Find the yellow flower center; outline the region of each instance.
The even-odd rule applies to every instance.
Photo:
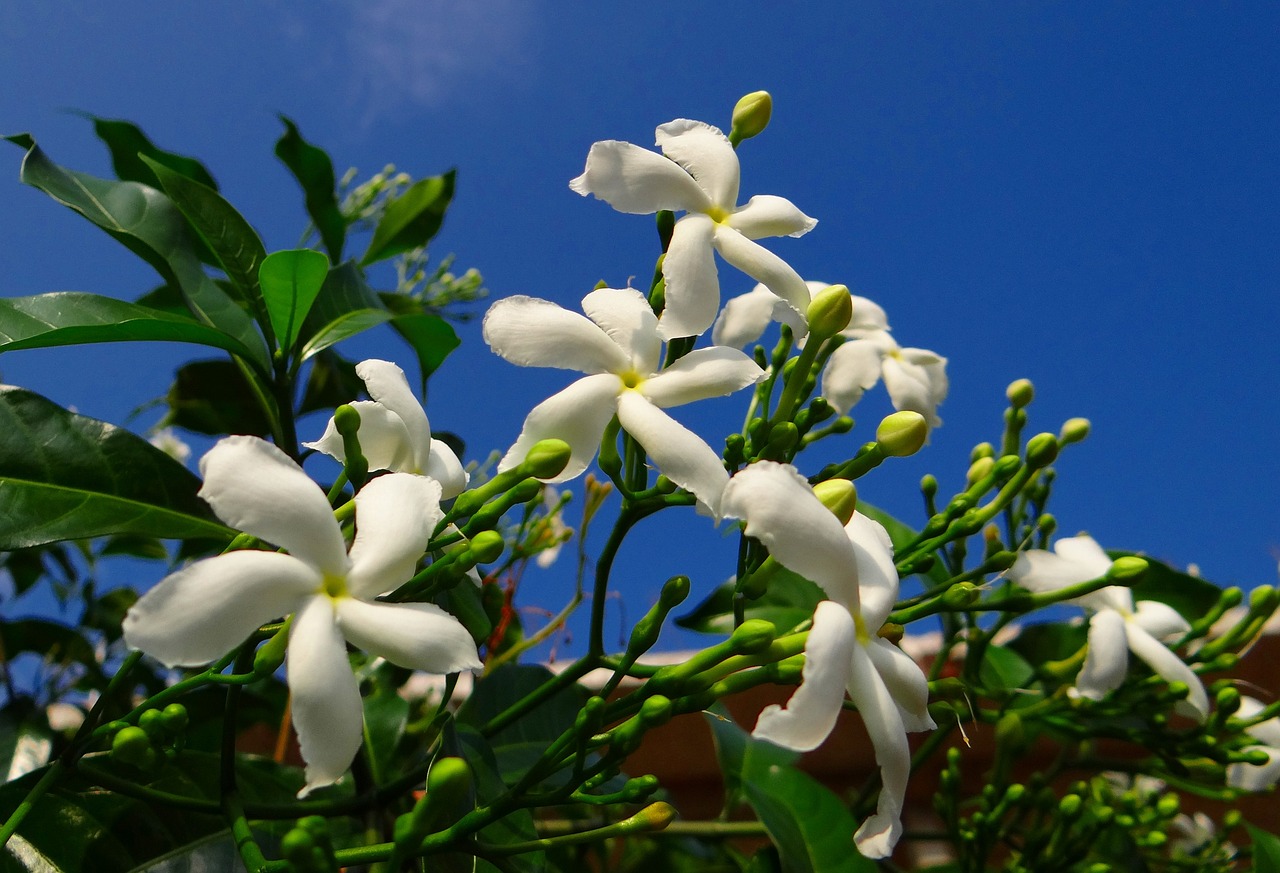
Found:
[[[730,212],[718,206],[713,206],[705,212],[711,219],[717,223],[724,223],[730,217]]]
[[[628,370],[628,371],[618,374],[623,383],[624,387],[628,389],[634,389],[644,382],[645,376],[634,370]]]
[[[345,577],[325,574],[319,594],[322,593],[333,599],[337,599],[349,596],[347,585]]]

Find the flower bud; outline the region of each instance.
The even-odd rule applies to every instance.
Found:
[[[776,627],[770,622],[759,619],[748,619],[735,630],[728,641],[736,654],[751,654],[760,652],[769,647],[777,637]]]
[[[646,830],[655,831],[664,829],[673,821],[677,813],[673,806],[665,802],[660,801],[651,804],[628,820],[634,822],[639,826],[643,826]]]
[[[358,432],[360,425],[360,414],[352,405],[342,404],[336,408],[333,416],[335,428],[339,434],[345,437],[354,435]]]
[[[483,530],[471,537],[468,549],[475,564],[487,564],[497,560],[503,552],[505,547],[505,542],[501,534],[493,530]]]
[[[638,715],[640,722],[646,727],[654,727],[664,724],[671,719],[674,714],[672,701],[665,696],[656,694],[644,700]]]
[[[829,286],[814,296],[806,312],[806,318],[809,325],[810,341],[819,341],[835,335],[847,328],[852,318],[852,299],[848,286],[841,284]]]
[[[565,441],[553,438],[539,441],[532,446],[521,466],[528,475],[540,479],[550,479],[562,472],[569,461],[572,449]]]
[[[1229,686],[1221,690],[1216,696],[1215,707],[1218,717],[1225,718],[1234,714],[1239,708],[1241,704],[1241,695],[1237,689]]]
[[[995,448],[991,443],[987,442],[977,444],[972,450],[970,457],[971,462],[984,458],[990,458],[995,456]]]
[[[936,478],[933,474],[927,474],[921,478],[920,487],[921,492],[928,498],[936,495],[938,488],[938,482]]]
[[[1039,469],[1052,464],[1057,457],[1059,450],[1059,444],[1057,438],[1051,434],[1041,433],[1031,438],[1028,442],[1026,448],[1026,456],[1027,464],[1033,469]]]
[[[877,442],[885,454],[891,457],[906,457],[917,453],[927,440],[929,428],[925,419],[920,413],[908,410],[904,410],[892,414],[884,418],[878,427],[876,433]]]
[[[942,596],[942,602],[951,609],[964,609],[970,607],[980,599],[982,591],[969,582],[959,582],[948,589]]]
[[[1024,378],[1013,381],[1006,389],[1006,396],[1011,406],[1018,410],[1027,406],[1034,400],[1034,387],[1030,380]]]
[[[968,485],[972,485],[987,477],[992,471],[995,465],[994,461],[990,456],[979,458],[972,463],[966,475],[966,481]]]
[[[735,145],[742,141],[753,137],[764,131],[770,121],[772,109],[772,97],[767,91],[757,91],[747,94],[738,100],[732,112],[729,140]]]
[[[1088,436],[1091,426],[1089,419],[1077,417],[1067,420],[1062,426],[1059,436],[1060,442],[1065,445],[1082,441]]]
[[[1149,566],[1147,561],[1137,556],[1123,556],[1114,560],[1106,574],[1107,578],[1120,584],[1128,586],[1139,582],[1147,574]]]
[[[256,651],[253,662],[252,672],[258,676],[268,676],[276,671],[284,663],[288,640],[291,617],[283,626]]]
[[[814,494],[840,521],[842,525],[848,524],[856,509],[857,496],[855,484],[845,479],[831,479],[820,482],[813,487]]]

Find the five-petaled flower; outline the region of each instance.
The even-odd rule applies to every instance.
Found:
[[[718,251],[725,260],[762,283],[799,313],[803,313],[810,299],[805,284],[793,268],[753,240],[784,235],[799,237],[817,224],[785,198],[769,195],[754,195],[744,206],[738,206],[740,164],[734,149],[720,129],[698,121],[678,119],[657,127],[656,140],[664,155],[625,142],[610,140],[592,144],[583,174],[569,182],[572,189],[582,195],[593,194],[623,213],[643,214],[666,210],[686,212],[677,222],[662,265],[666,302],[659,329],[663,339],[699,335],[714,323],[719,306],[719,285],[713,251]]]
[[[1099,700],[1121,686],[1126,676],[1130,651],[1168,682],[1181,682],[1188,687],[1188,696],[1175,708],[1202,723],[1210,711],[1208,697],[1200,678],[1160,640],[1189,631],[1189,623],[1170,606],[1156,601],[1140,601],[1135,606],[1130,589],[1120,586],[1107,586],[1073,600],[1094,613],[1089,620],[1086,657],[1073,690],[1078,696]],[[1031,592],[1053,592],[1072,585],[1103,577],[1114,562],[1090,536],[1082,535],[1057,540],[1053,551],[1031,550],[1022,553],[1008,572],[1008,577]]]
[[[495,353],[514,364],[570,369],[589,374],[536,406],[527,416],[520,436],[498,465],[501,471],[520,463],[536,441],[549,438],[563,439],[573,450],[567,466],[552,482],[565,481],[583,472],[590,462],[615,412],[622,428],[640,444],[664,476],[692,493],[717,516],[721,495],[728,478],[720,457],[700,438],[667,415],[662,408],[727,394],[757,382],[765,375],[757,364],[738,350],[721,347],[694,350],[659,372],[662,345],[656,318],[643,295],[633,289],[604,289],[591,292],[581,302],[588,319],[543,299],[518,296],[496,302],[484,317],[483,336]]]
[[[402,369],[394,363],[376,359],[369,359],[356,364],[356,373],[364,382],[371,401],[355,401],[350,404],[360,415],[358,435],[361,451],[368,462],[370,470],[387,470],[427,476],[441,483],[443,500],[456,496],[467,486],[468,476],[454,452],[443,442],[433,438],[426,413],[411,389]],[[345,462],[345,449],[342,437],[332,417],[319,440],[303,445]]]
[[[725,492],[722,509],[726,516],[745,519],[745,533],[762,541],[776,562],[821,586],[830,599],[818,605],[805,647],[802,683],[785,707],[771,706],[762,711],[752,735],[801,752],[816,748],[832,731],[846,691],[862,716],[871,739],[883,781],[876,812],[861,825],[853,838],[863,855],[876,859],[889,856],[902,833],[901,816],[910,769],[910,753],[906,733],[936,728],[927,710],[928,688],[922,669],[895,645],[877,635],[898,596],[899,580],[888,535],[882,526],[856,511],[845,527],[814,495],[807,481],[792,467],[762,460],[735,474]]]
[[[226,524],[287,550],[288,554],[257,550],[234,551],[196,562],[161,581],[132,607],[124,621],[125,642],[172,667],[205,665],[233,649],[267,621],[293,614],[287,645],[287,673],[294,722],[306,768],[306,785],[299,796],[340,779],[361,746],[363,709],[358,684],[349,665],[345,642],[402,666],[442,674],[481,667],[473,638],[456,619],[431,603],[380,603],[373,599],[410,579],[442,514],[438,481],[396,472],[371,480],[355,497],[357,530],[350,551],[323,491],[282,451],[257,437],[235,436],[221,440],[200,462],[204,483],[199,493]]]

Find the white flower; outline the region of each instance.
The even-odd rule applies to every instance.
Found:
[[[742,348],[759,340],[771,321],[781,322],[790,326],[796,336],[802,337],[807,329],[803,316],[772,293],[762,284],[757,284],[752,290],[728,301],[713,326],[712,340],[714,344]],[[887,317],[882,307],[865,297],[852,294],[852,320],[842,335],[852,337],[861,335],[857,331],[889,330]],[[805,281],[811,299],[828,287],[830,283],[815,281]]]
[[[1256,745],[1246,747],[1245,751],[1256,750],[1266,753],[1269,759],[1266,764],[1234,763],[1229,765],[1226,774],[1227,786],[1248,791],[1261,791],[1271,787],[1280,779],[1280,717],[1273,717],[1246,728],[1245,732],[1260,742]],[[1256,717],[1265,709],[1265,705],[1253,697],[1241,697],[1241,705],[1235,716],[1240,719],[1251,719]]]
[[[519,295],[496,302],[484,317],[483,336],[495,353],[514,364],[574,369],[588,375],[538,405],[528,414],[519,438],[498,465],[504,471],[523,461],[530,448],[539,440],[556,437],[571,445],[571,457],[563,472],[548,481],[561,482],[579,475],[589,464],[613,415],[669,479],[690,491],[717,515],[722,490],[729,479],[719,456],[703,440],[668,416],[662,408],[727,394],[763,379],[763,371],[741,351],[720,347],[695,350],[658,372],[662,349],[656,318],[643,295],[633,289],[599,289],[587,295],[581,304],[589,319],[544,300]]]
[[[370,482],[355,497],[358,530],[349,551],[323,491],[280,449],[256,437],[236,436],[221,440],[200,462],[205,482],[199,493],[225,523],[290,552],[234,551],[196,562],[164,579],[133,606],[124,620],[125,642],[172,667],[204,665],[236,647],[265,622],[293,613],[287,648],[287,679],[291,694],[293,718],[306,768],[307,783],[300,795],[340,779],[362,743],[362,707],[359,689],[347,659],[346,642],[407,668],[443,674],[480,668],[475,642],[458,621],[435,605],[424,603],[381,603],[373,599],[410,579],[441,515],[439,482],[418,476],[389,473]]]
[[[890,856],[902,832],[901,816],[910,769],[907,733],[936,728],[927,711],[928,684],[921,668],[899,648],[877,635],[897,597],[899,581],[887,532],[878,523],[856,512],[845,527],[814,495],[808,483],[794,468],[766,461],[754,464],[732,477],[721,505],[726,516],[746,519],[746,534],[762,541],[777,562],[821,586],[831,599],[818,604],[806,645],[802,683],[785,707],[769,706],[761,714],[752,735],[801,752],[817,747],[832,730],[846,691],[865,722],[881,771],[882,787],[875,812],[856,832],[855,841],[862,854],[873,859]]]
[[[1130,651],[1168,682],[1183,682],[1189,689],[1188,697],[1178,703],[1177,710],[1201,722],[1207,717],[1209,706],[1207,694],[1200,679],[1180,658],[1161,643],[1160,639],[1185,633],[1190,626],[1172,607],[1156,601],[1141,601],[1135,607],[1130,589],[1119,586],[1108,586],[1078,598],[1074,602],[1093,611],[1089,624],[1086,658],[1074,690],[1081,696],[1097,700],[1119,687],[1126,676]],[[1008,573],[1010,579],[1030,591],[1049,592],[1105,576],[1113,561],[1090,536],[1058,539],[1053,552],[1033,549],[1022,553]]]
[[[791,267],[753,240],[783,235],[802,236],[818,223],[781,196],[757,195],[739,208],[739,162],[735,151],[721,130],[701,122],[679,119],[657,127],[656,142],[664,156],[625,142],[609,140],[592,144],[583,174],[570,182],[571,189],[583,195],[593,194],[623,213],[644,214],[667,210],[687,212],[677,222],[662,267],[667,299],[659,330],[664,339],[698,335],[710,327],[719,308],[719,286],[713,252],[763,284],[800,314],[810,301],[803,281]]]
[[[467,487],[468,476],[454,452],[443,442],[433,438],[426,414],[410,387],[402,369],[393,363],[370,358],[356,365],[356,373],[364,382],[371,401],[356,401],[350,404],[360,414],[359,443],[371,470],[387,470],[427,476],[441,483],[443,500],[454,497]],[[345,458],[343,441],[332,418],[318,441],[302,444],[344,462]]]
[[[180,463],[185,465],[191,454],[191,447],[178,436],[172,428],[166,427],[155,431],[148,439],[151,445],[159,449]]]

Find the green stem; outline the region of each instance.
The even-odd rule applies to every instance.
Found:
[[[36,804],[58,781],[66,771],[66,765],[62,759],[58,759],[50,766],[32,789],[0,828],[0,847],[5,846],[26,817],[34,808]]]

